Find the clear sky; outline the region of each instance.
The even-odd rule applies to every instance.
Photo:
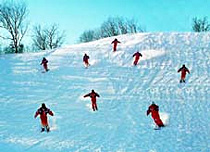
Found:
[[[192,31],[192,17],[203,17],[207,16],[210,21],[210,0],[24,0],[26,3],[30,12],[29,13],[30,27],[37,24],[48,25],[55,23],[59,25],[60,29],[65,30],[66,35],[66,44],[73,44],[77,42],[80,36],[83,31],[96,28],[100,26],[102,22],[106,20],[109,16],[114,17],[118,16],[121,17],[133,18],[137,19],[140,24],[145,27],[147,32],[182,31]]]

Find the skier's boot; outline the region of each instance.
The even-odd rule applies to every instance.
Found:
[[[44,132],[45,130],[45,128],[41,128],[41,132]]]

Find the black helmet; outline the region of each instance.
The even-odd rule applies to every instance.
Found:
[[[46,109],[46,107],[45,103],[42,103],[42,108]]]

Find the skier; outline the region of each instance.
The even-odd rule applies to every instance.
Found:
[[[83,61],[85,65],[86,69],[89,65],[90,67],[89,61],[88,63],[89,57],[85,52],[85,55],[83,57]]]
[[[46,72],[49,71],[48,66],[47,65],[48,61],[44,56],[40,65],[44,65],[43,66]]]
[[[164,127],[164,125],[161,119],[160,120],[159,111],[159,106],[157,105],[153,102],[152,103],[149,107],[147,111],[147,117],[151,112],[151,115],[154,121],[158,127]]]
[[[138,52],[140,51],[137,51],[134,55],[133,53],[133,57],[135,57],[135,59],[133,63],[135,66],[136,66],[141,55],[142,58],[142,54]]]
[[[190,75],[190,70],[189,72],[188,68],[184,67],[186,66],[184,65],[177,71],[180,72],[181,72],[181,78],[180,83],[184,82],[185,84],[185,79],[187,71]]]
[[[54,115],[52,111],[46,107],[44,103],[42,103],[42,105],[36,112],[34,118],[36,118],[39,114],[40,116],[41,121],[42,129],[41,127],[41,132],[45,131],[45,127],[48,133],[50,130],[50,128],[48,124],[47,115],[48,114],[52,116]]]
[[[90,97],[91,98],[92,106],[93,111],[98,110],[96,102],[96,97],[100,97],[98,93],[97,93],[93,90],[92,89],[91,93],[89,93],[85,95],[84,94],[84,99],[86,97]]]
[[[120,43],[122,43],[116,39],[114,41],[113,40],[111,44],[114,44],[113,48],[113,52],[115,52],[117,47],[117,44]]]

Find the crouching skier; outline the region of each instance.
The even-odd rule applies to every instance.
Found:
[[[160,120],[159,111],[159,106],[157,105],[153,102],[152,103],[149,107],[147,111],[147,117],[151,112],[151,115],[156,125],[160,128],[160,127],[164,127],[164,125],[161,119]]]
[[[47,114],[51,115],[52,117],[54,115],[52,111],[46,107],[44,103],[42,103],[42,105],[36,112],[34,118],[36,118],[39,114],[40,116],[41,121],[42,129],[41,127],[41,132],[45,131],[45,127],[48,133],[50,130],[50,128],[48,124]]]

